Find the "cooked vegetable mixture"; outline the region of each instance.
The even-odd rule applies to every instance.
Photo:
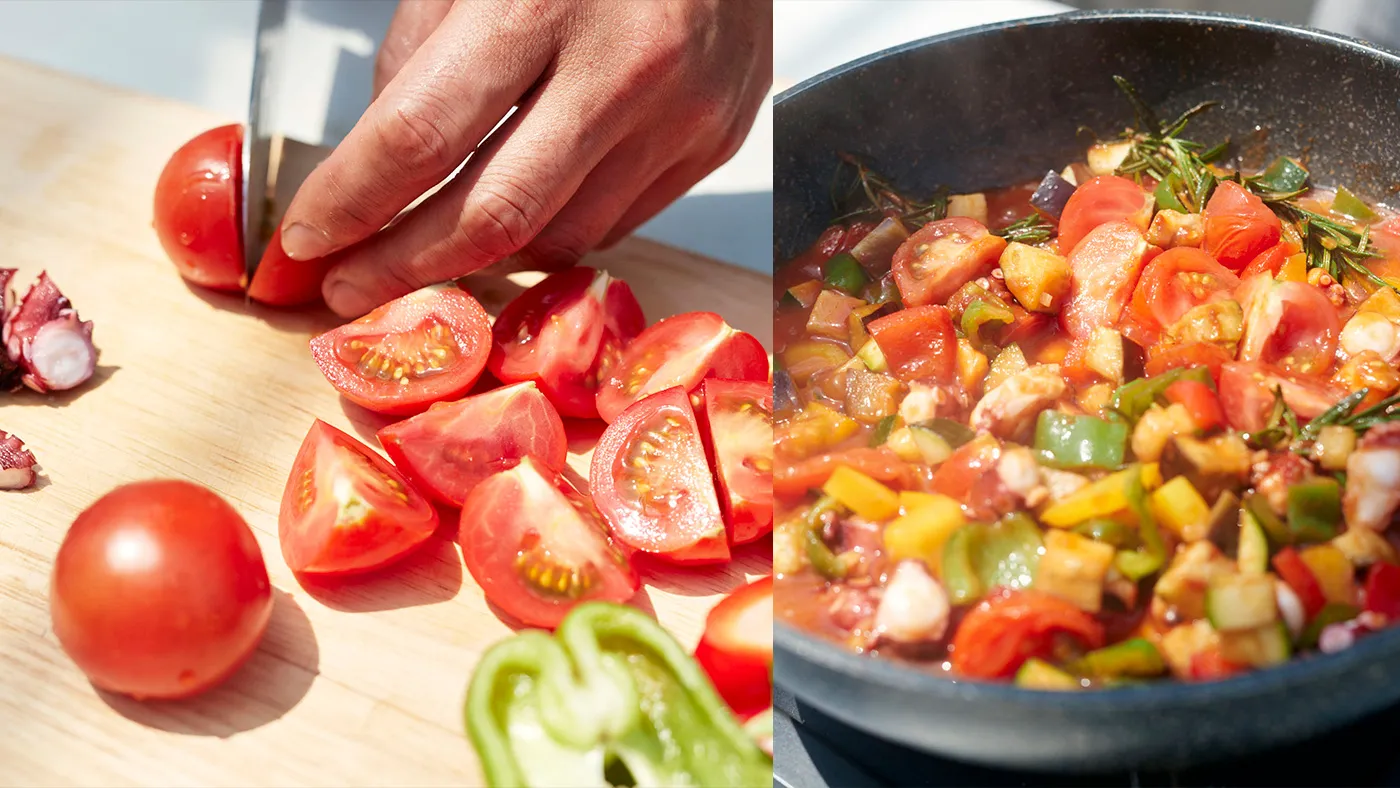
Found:
[[[776,276],[779,349],[775,374],[778,616],[862,651],[904,659],[963,678],[1009,680],[1034,688],[1077,690],[1168,678],[1206,681],[1275,665],[1311,652],[1335,653],[1400,617],[1400,559],[1391,526],[1400,495],[1400,216],[1345,189],[1317,187],[1302,161],[1284,156],[1251,168],[1224,143],[1210,147],[1182,136],[1199,106],[1164,122],[1118,79],[1135,113],[1134,126],[1036,183],[985,192],[911,200],[855,158],[842,157],[855,174],[839,219]]]

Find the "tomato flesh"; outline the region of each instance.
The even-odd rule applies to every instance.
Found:
[[[1060,315],[1061,324],[1072,337],[1083,339],[1089,337],[1097,326],[1116,326],[1133,293],[1145,264],[1160,250],[1148,244],[1137,227],[1125,221],[1115,221],[1095,227],[1075,246],[1068,259],[1072,275],[1070,296]]]
[[[728,560],[730,555],[724,524],[696,418],[686,390],[677,386],[650,396],[628,407],[604,430],[593,455],[590,474],[590,487],[594,500],[616,539],[634,548],[679,563],[710,563]]]
[[[1231,354],[1218,345],[1206,343],[1189,343],[1179,345],[1155,346],[1151,349],[1144,367],[1144,374],[1149,377],[1161,374],[1174,368],[1205,367],[1209,370],[1213,380],[1220,381],[1220,369],[1225,363],[1233,361]]]
[[[745,585],[725,598],[708,614],[704,632],[695,652],[696,659],[710,677],[720,695],[741,718],[757,714],[772,704],[773,622],[773,584],[770,576]]]
[[[961,286],[989,272],[994,266],[1006,244],[1005,239],[989,233],[986,227],[971,218],[956,217],[930,222],[911,235],[895,252],[892,262],[893,277],[905,307],[915,307],[944,303]]]
[[[1104,645],[1105,633],[1102,624],[1069,602],[1041,591],[1000,589],[994,590],[965,616],[954,635],[950,656],[953,670],[962,676],[987,679],[1007,678],[1013,675],[1028,658],[1047,656],[1053,646],[1055,636],[1065,634],[1075,637],[1090,649]]]
[[[554,628],[577,603],[593,600],[625,602],[637,592],[641,582],[621,551],[613,544],[595,507],[554,472],[528,457],[514,467],[491,476],[473,489],[463,506],[458,537],[465,564],[488,601],[527,625]]]
[[[1342,388],[1323,380],[1293,375],[1273,366],[1257,362],[1229,362],[1222,365],[1219,380],[1219,397],[1228,422],[1236,429],[1247,432],[1264,429],[1273,404],[1275,388],[1280,391],[1285,402],[1301,419],[1312,419],[1322,414],[1346,394]]]
[[[527,290],[504,308],[493,326],[493,343],[487,366],[496,378],[506,383],[533,381],[564,417],[597,418],[596,398],[599,384],[621,357],[623,348],[644,330],[646,323],[640,306],[626,283],[588,267],[578,267],[555,273]]]
[[[772,388],[766,383],[708,379],[702,384],[701,399],[704,405],[695,412],[703,427],[703,433],[719,491],[719,497],[731,544],[736,545],[755,541],[771,531],[773,524],[773,437]]]
[[[317,420],[304,440],[296,458],[283,495],[279,516],[279,539],[286,564],[295,572],[308,575],[352,574],[376,569],[401,559],[428,540],[438,526],[438,513],[392,465],[359,441],[331,425]]]
[[[470,294],[451,286],[433,286],[411,293],[382,306],[359,319],[311,339],[312,354],[323,375],[347,399],[367,409],[390,414],[416,414],[435,402],[458,399],[473,386],[485,365],[490,346],[490,322],[484,310]]]
[[[1133,294],[1131,309],[1136,319],[1159,331],[1170,328],[1190,309],[1208,301],[1217,294],[1233,292],[1240,282],[1239,277],[1200,250],[1192,247],[1177,247],[1166,251],[1152,259],[1145,267]]]
[[[1168,402],[1182,405],[1186,408],[1197,428],[1203,430],[1212,430],[1225,425],[1225,418],[1216,394],[1208,385],[1195,380],[1183,379],[1172,383],[1166,388],[1164,395]]]
[[[665,318],[642,331],[625,351],[599,388],[596,400],[598,413],[605,421],[612,422],[630,405],[658,392],[677,386],[692,390],[708,377],[738,380],[767,380],[770,368],[766,352],[757,339],[728,325],[718,314],[707,312],[689,312]]]
[[[54,632],[63,648],[97,688],[141,698],[184,698],[208,690],[232,675],[255,650],[267,626],[272,610],[272,589],[257,540],[240,515],[220,497],[203,487],[184,481],[160,480],[129,484],[111,491],[81,513],[67,532],[55,560],[49,602]]]
[[[249,298],[268,305],[286,307],[303,305],[317,301],[321,298],[322,283],[334,262],[334,258],[320,258],[302,261],[291,260],[281,248],[280,227],[275,230],[264,251],[251,282],[246,285]]]
[[[900,488],[911,487],[912,467],[887,447],[871,448],[863,447],[806,458],[796,462],[785,462],[775,470],[773,486],[775,495],[789,498],[803,495],[824,485],[836,468],[844,465],[882,482]]]
[[[424,413],[380,429],[378,437],[387,454],[416,487],[441,503],[460,508],[472,488],[489,476],[513,466],[526,456],[533,456],[548,470],[560,472],[567,463],[567,438],[561,418],[532,381],[503,387],[452,403],[437,403]]]
[[[167,162],[157,181],[154,200],[154,227],[163,249],[184,279],[201,286],[222,291],[241,291],[244,272],[240,217],[242,125],[232,124],[204,131],[180,147]]]
[[[1094,177],[1076,188],[1064,206],[1058,226],[1058,244],[1062,254],[1069,255],[1091,231],[1109,222],[1126,222],[1142,233],[1148,229],[1154,203],[1153,197],[1128,178],[1110,175]]]
[[[1203,250],[1231,270],[1240,271],[1259,255],[1279,242],[1282,228],[1280,220],[1263,202],[1260,198],[1233,181],[1223,181],[1216,187],[1203,212],[1204,226]]]
[[[1245,301],[1244,335],[1239,347],[1239,359],[1246,361],[1262,361],[1300,375],[1324,375],[1332,366],[1342,327],[1336,309],[1320,289],[1303,282],[1275,281],[1259,274],[1247,282],[1248,288],[1241,288],[1241,296]]]
[[[957,340],[949,310],[942,306],[923,306],[906,308],[872,321],[867,325],[867,329],[884,356],[893,375],[904,380],[927,379],[945,382],[952,378],[956,369]]]

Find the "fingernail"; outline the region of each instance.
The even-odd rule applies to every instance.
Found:
[[[357,317],[366,311],[363,307],[365,300],[364,295],[358,287],[343,279],[328,279],[323,287],[323,296],[328,306],[335,312],[343,317]]]
[[[322,257],[334,250],[330,239],[322,232],[306,224],[295,223],[283,229],[281,236],[281,244],[284,252],[291,259],[301,261]]]

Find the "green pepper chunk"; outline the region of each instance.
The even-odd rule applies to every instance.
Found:
[[[1274,160],[1262,174],[1253,179],[1255,183],[1273,192],[1282,193],[1290,193],[1299,191],[1306,185],[1309,175],[1308,171],[1297,162],[1289,157],[1280,156]]]
[[[955,605],[971,602],[995,587],[1024,588],[1030,586],[1033,581],[1043,543],[1039,527],[1026,514],[1014,513],[990,524],[975,523],[963,526],[951,535],[944,547],[942,567],[944,585]]]
[[[865,286],[869,280],[859,262],[850,252],[841,252],[829,259],[825,265],[824,283],[852,295],[858,294]]]
[[[1133,581],[1137,581],[1159,570],[1165,562],[1165,546],[1154,518],[1147,504],[1147,492],[1142,480],[1141,466],[1134,464],[1126,475],[1125,496],[1131,509],[1139,521],[1138,533],[1142,546],[1135,551],[1121,551],[1115,555],[1115,565],[1121,573]]]
[[[956,449],[976,437],[976,432],[963,423],[948,418],[936,418],[920,423],[916,426],[929,430],[944,439],[950,447]]]
[[[1115,469],[1123,464],[1129,434],[1128,425],[1121,421],[1112,422],[1092,416],[1068,414],[1046,409],[1039,414],[1034,435],[1034,448],[1038,451],[1042,464],[1063,469],[1082,469],[1086,468]]]
[[[1110,408],[1134,423],[1154,404],[1163,401],[1165,390],[1173,383],[1179,380],[1193,380],[1214,388],[1214,384],[1207,367],[1191,367],[1187,368],[1177,368],[1149,378],[1142,378],[1126,383],[1115,390],[1110,401]]]
[[[1311,648],[1316,646],[1322,630],[1329,625],[1348,621],[1356,617],[1361,612],[1358,606],[1340,603],[1327,603],[1304,629],[1301,634],[1298,643],[1298,649],[1304,649]]]
[[[1294,543],[1294,534],[1285,522],[1272,509],[1263,495],[1257,492],[1251,492],[1244,497],[1242,505],[1258,522],[1268,537],[1270,542],[1276,546],[1288,545]]]
[[[1158,648],[1145,638],[1132,638],[1086,653],[1075,668],[1096,678],[1151,677],[1161,675],[1166,671],[1166,664]]]
[[[1072,530],[1080,535],[1109,544],[1117,548],[1134,547],[1137,543],[1136,533],[1122,522],[1106,518],[1093,518],[1075,526]]]
[[[679,643],[646,614],[627,606],[603,602],[583,602],[565,617],[554,636],[539,630],[526,631],[495,645],[484,654],[471,679],[464,710],[467,732],[479,756],[488,786],[606,786],[614,765],[626,770],[637,785],[771,785],[772,760],[763,753],[718,696],[702,669]]]
[[[1362,200],[1344,186],[1340,186],[1337,190],[1331,209],[1334,213],[1338,213],[1360,222],[1367,223],[1374,221],[1377,217],[1374,211]]]
[[[1289,486],[1287,493],[1287,525],[1296,542],[1305,543],[1328,541],[1336,535],[1338,526],[1342,520],[1341,487],[1334,478],[1320,477]]]
[[[1162,180],[1155,189],[1154,194],[1158,208],[1174,210],[1180,213],[1190,213],[1177,196],[1176,191],[1180,184],[1179,179],[1173,174],[1168,174],[1168,177]]]
[[[964,335],[970,340],[976,341],[980,339],[980,329],[989,324],[1010,324],[1014,319],[1014,315],[1007,305],[998,300],[994,301],[983,300],[979,299],[972,302],[964,310],[961,318],[960,325]]]
[[[893,429],[896,418],[894,415],[889,415],[882,418],[877,422],[873,431],[868,445],[873,448],[878,447],[886,443]]]

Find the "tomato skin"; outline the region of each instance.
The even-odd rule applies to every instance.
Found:
[[[1276,387],[1281,390],[1283,398],[1300,419],[1311,419],[1320,415],[1347,394],[1340,386],[1323,380],[1292,375],[1276,367],[1258,362],[1229,362],[1222,365],[1219,380],[1219,397],[1229,425],[1241,431],[1257,431],[1264,428],[1273,403],[1273,392]]]
[[[1204,230],[1203,250],[1232,271],[1240,271],[1257,256],[1279,242],[1282,227],[1279,219],[1263,202],[1260,198],[1233,181],[1223,181],[1216,187],[1203,212]]]
[[[627,344],[647,327],[642,310],[628,284],[591,268],[577,267],[554,273],[507,304],[493,325],[493,342],[487,365],[493,376],[505,383],[534,381],[562,415],[579,418],[597,418],[596,400],[599,381],[605,378]]]
[[[1400,620],[1400,566],[1383,562],[1377,562],[1369,568],[1364,585],[1365,595],[1365,610],[1384,615],[1390,623]]]
[[[1238,277],[1201,250],[1190,247],[1176,247],[1163,252],[1147,264],[1134,291],[1130,309],[1135,319],[1158,331],[1171,327],[1192,307],[1208,302],[1216,293],[1232,293],[1241,281]]]
[[[720,602],[707,616],[705,630],[695,652],[695,658],[711,679],[720,695],[740,718],[754,715],[769,707],[772,702],[773,639],[772,635],[773,577],[767,576],[737,589]]]
[[[406,415],[424,411],[431,403],[458,399],[474,385],[486,363],[490,347],[490,320],[481,305],[469,294],[452,286],[431,286],[383,304],[365,316],[313,338],[310,343],[313,357],[324,376],[345,398],[362,407],[385,414]],[[434,348],[447,351],[446,366],[422,376],[410,373],[410,385],[401,385],[384,370],[378,375],[368,374],[361,366],[366,358],[380,358],[398,364],[400,354],[410,352],[420,361],[433,362]],[[442,330],[438,338],[429,333],[430,328]]]
[[[594,501],[615,539],[627,546],[678,563],[713,563],[727,561],[730,557],[727,534],[695,415],[687,391],[678,385],[652,395],[629,406],[605,429],[594,451],[590,472],[590,488]],[[637,484],[647,485],[638,492]]]
[[[1061,254],[1069,255],[1084,237],[1096,228],[1110,222],[1125,221],[1140,232],[1148,230],[1155,198],[1130,179],[1119,176],[1108,175],[1095,177],[1076,188],[1066,203],[1058,227],[1059,246]]]
[[[895,252],[892,262],[893,277],[905,307],[917,307],[944,303],[961,286],[991,271],[1006,246],[1004,238],[990,234],[986,227],[971,218],[955,217],[930,222],[911,235]]]
[[[1326,605],[1326,598],[1317,579],[1292,546],[1286,546],[1273,556],[1271,563],[1278,575],[1297,595],[1309,620],[1318,614]]]
[[[710,377],[737,380],[767,380],[770,370],[767,354],[760,342],[748,333],[732,328],[718,314],[710,312],[690,312],[670,316],[648,327],[636,337],[599,387],[596,402],[599,416],[611,423],[628,407],[646,397],[675,386],[681,386],[687,391],[694,390],[703,379]]]
[[[884,355],[892,375],[903,380],[928,379],[944,382],[951,380],[956,370],[956,336],[949,311],[944,306],[923,306],[906,308],[872,321],[866,327]]]
[[[1064,633],[1077,637],[1089,648],[1102,647],[1105,636],[1103,626],[1091,616],[1068,602],[1046,593],[1033,590],[1015,590],[1002,587],[994,590],[966,614],[953,637],[950,659],[954,672],[970,678],[997,679],[1011,677],[1028,658],[1047,656],[1057,633]]]
[[[1180,404],[1187,409],[1198,429],[1208,431],[1224,426],[1225,418],[1219,401],[1214,391],[1207,385],[1198,381],[1182,379],[1170,384],[1165,390],[1164,395],[1168,402]]]
[[[1226,678],[1248,671],[1247,667],[1226,660],[1221,654],[1218,648],[1212,648],[1193,655],[1189,664],[1190,679],[1197,681],[1212,681]]]
[[[556,473],[528,457],[514,467],[491,476],[474,488],[463,505],[458,537],[466,567],[481,588],[487,600],[527,625],[554,628],[574,606],[585,601],[597,600],[624,603],[633,597],[640,586],[640,578],[608,535],[596,508]],[[520,562],[531,558],[564,568],[553,577],[579,576],[592,578],[590,585],[573,593],[546,593],[528,577]]]
[[[874,448],[858,448],[811,457],[792,463],[786,463],[776,468],[773,483],[774,495],[786,498],[800,497],[823,485],[838,466],[846,465],[872,478],[902,489],[913,487],[913,473],[910,465],[902,460],[887,447]]]
[[[703,382],[699,399],[704,404],[696,409],[717,486],[731,546],[752,542],[771,532],[773,524],[773,495],[772,484],[773,452],[772,389],[769,383],[755,381],[730,381],[711,378]]]
[[[1161,250],[1148,244],[1137,227],[1125,221],[1114,221],[1094,227],[1074,248],[1068,258],[1072,274],[1071,294],[1060,315],[1061,324],[1070,336],[1080,339],[1088,338],[1097,326],[1116,326],[1132,296],[1144,266]]]
[[[419,489],[441,503],[460,508],[471,489],[487,477],[513,466],[526,456],[533,456],[550,471],[559,472],[567,465],[568,442],[562,419],[532,381],[507,386],[451,403],[437,403],[423,413],[380,429],[377,437],[397,468]]]
[[[1161,374],[1171,369],[1203,366],[1208,368],[1213,380],[1219,383],[1221,376],[1221,369],[1224,364],[1234,360],[1229,352],[1217,345],[1206,343],[1191,343],[1179,345],[1154,346],[1149,353],[1143,372],[1149,377]]]
[[[217,290],[236,292],[242,290],[244,267],[240,212],[242,125],[231,124],[211,129],[194,137],[174,152],[159,175],[154,196],[154,228],[164,250],[183,278],[195,284]]]
[[[1238,350],[1241,361],[1261,361],[1276,365],[1288,372],[1304,375],[1323,375],[1333,366],[1341,330],[1341,323],[1336,309],[1320,289],[1303,282],[1280,282],[1258,274],[1240,288],[1239,294],[1244,306],[1244,333]]]
[[[250,299],[272,306],[287,307],[309,304],[320,300],[323,280],[336,260],[330,257],[303,261],[291,260],[282,249],[279,226],[274,232],[255,271],[252,281],[247,286],[247,292]]]
[[[1271,277],[1277,276],[1284,262],[1291,256],[1301,251],[1297,245],[1291,241],[1284,240],[1260,253],[1240,272],[1240,279],[1247,279],[1257,274],[1266,273]]]
[[[204,692],[230,677],[256,649],[272,614],[272,589],[257,540],[240,515],[220,497],[203,487],[184,481],[154,480],[120,486],[81,512],[65,536],[56,558],[50,591],[50,609],[54,632],[63,648],[96,687],[138,698],[184,698]]]
[[[438,513],[396,468],[364,444],[336,428],[317,419],[304,440],[288,478],[279,513],[279,539],[285,563],[296,573],[306,575],[336,575],[369,572],[400,560],[426,542],[439,525]]]

